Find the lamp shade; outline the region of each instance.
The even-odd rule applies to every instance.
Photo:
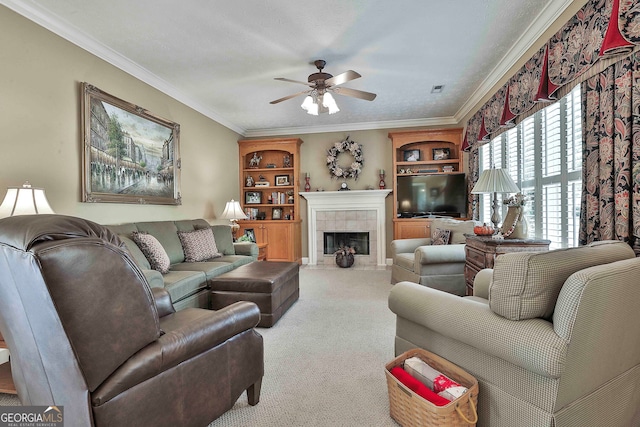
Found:
[[[233,220],[242,219],[247,219],[247,217],[243,211],[238,201],[232,200],[229,202],[227,202],[224,210],[220,218],[223,219]]]
[[[504,169],[498,169],[492,168],[483,171],[471,192],[472,194],[489,193],[513,193],[521,191],[512,179]]]
[[[313,97],[309,95],[309,96],[305,97],[305,98],[301,106],[308,114],[314,115],[318,115],[318,105],[315,101]]]
[[[41,214],[53,214],[54,212],[50,206],[45,194],[44,189],[32,187],[28,181],[21,187],[9,187],[0,208],[0,218],[18,215]]]
[[[323,106],[327,108],[330,115],[336,113],[340,111],[335,100],[331,94],[332,93],[326,92],[325,92],[323,96]]]

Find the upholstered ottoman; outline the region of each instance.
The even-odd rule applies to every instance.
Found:
[[[258,327],[270,327],[274,325],[299,297],[299,265],[295,262],[254,261],[216,277],[210,280],[211,290],[211,309],[220,309],[238,301],[250,301],[256,303],[260,309],[261,317]]]

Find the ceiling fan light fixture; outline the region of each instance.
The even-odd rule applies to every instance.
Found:
[[[330,115],[338,112],[341,110],[338,107],[336,102],[332,95],[328,92],[326,92],[323,96],[323,106],[327,108]]]
[[[281,77],[275,78],[275,80],[300,84],[305,85],[308,90],[300,92],[271,101],[270,104],[276,104],[298,96],[303,94],[307,95],[304,100],[301,106],[308,114],[315,115],[327,113],[334,114],[340,111],[334,98],[328,91],[337,93],[343,96],[352,97],[368,101],[372,101],[376,98],[376,94],[355,89],[340,86],[345,83],[361,77],[361,75],[353,70],[349,70],[335,76],[331,74],[323,72],[323,69],[326,64],[325,60],[318,60],[314,62],[319,72],[309,75],[307,82],[299,81]]]
[[[309,96],[306,96],[301,106],[308,114],[314,115],[318,115],[318,105],[314,100],[314,99],[311,95],[307,95]]]

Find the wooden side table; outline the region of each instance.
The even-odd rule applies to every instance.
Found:
[[[465,251],[466,259],[464,272],[466,285],[466,295],[473,295],[473,281],[478,271],[487,268],[493,268],[495,258],[501,254],[513,252],[536,252],[549,250],[550,240],[522,239],[493,239],[489,236],[479,236],[472,234],[465,234],[466,240]]]
[[[17,394],[14,383],[12,378],[10,362],[5,362],[7,363],[0,364],[0,393]],[[0,349],[7,349],[6,343],[0,333]]]
[[[268,243],[264,242],[262,243],[257,243],[258,249],[259,251],[257,260],[260,261],[266,261],[267,259],[267,251]]]

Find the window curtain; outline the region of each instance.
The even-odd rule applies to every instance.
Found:
[[[593,241],[613,239],[625,241],[632,244],[636,253],[640,254],[640,53],[635,53],[627,58],[618,62],[582,83],[583,133],[583,187],[580,226],[580,244],[584,245]]]
[[[462,149],[469,152],[470,190],[474,186],[478,176],[478,147],[494,138],[518,122],[569,92],[572,87],[599,72],[617,60],[640,46],[640,3],[636,0],[590,0],[507,81],[467,122]],[[471,195],[469,190],[470,214],[476,219],[477,196]]]

